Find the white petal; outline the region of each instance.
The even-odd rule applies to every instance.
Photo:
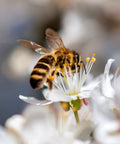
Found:
[[[68,96],[63,93],[60,92],[60,91],[53,89],[55,90],[49,91],[50,90],[45,90],[43,91],[44,97],[48,100],[55,102],[64,101],[64,102],[68,102],[72,100],[76,100],[79,95],[80,100],[81,99],[86,98],[89,98],[91,95],[90,96],[91,92],[92,91],[84,91],[74,95],[68,95]]]
[[[15,138],[15,137],[2,127],[0,125],[0,144],[18,144],[18,142]]]
[[[18,136],[19,136],[22,131],[23,128],[26,121],[24,117],[21,115],[17,115],[19,114],[15,115],[14,115],[8,119],[7,120],[5,123],[5,127],[12,133]]]
[[[89,98],[91,95],[91,91],[84,91],[78,94],[78,95],[80,99],[87,98]]]
[[[103,81],[101,85],[102,92],[104,96],[112,98],[114,97],[115,92],[111,84],[111,80],[110,76],[105,77],[107,78],[103,78]]]
[[[98,87],[98,86],[100,82],[99,79],[98,81],[94,81],[85,86],[84,85],[81,89],[81,91],[87,90],[91,91],[97,87]]]
[[[64,102],[68,102],[72,100],[73,98],[72,96],[67,96],[63,93],[61,92],[57,89],[52,89],[54,90],[49,91],[51,90],[44,90],[43,92],[45,99],[55,102],[64,101]],[[75,99],[77,99],[77,94],[74,98]]]
[[[20,95],[19,94],[19,98],[24,101],[30,104],[39,105],[45,105],[53,103],[52,102],[48,100],[39,100],[33,97],[28,97]]]
[[[109,72],[111,65],[115,60],[113,59],[108,59],[106,66],[105,65],[104,75],[108,75],[109,73]]]
[[[99,125],[95,132],[95,137],[97,141],[103,144],[119,144],[120,140],[120,135],[118,132],[117,134],[118,127],[119,129],[119,124],[116,122],[109,122]],[[112,132],[115,133],[116,131],[116,134],[111,134]]]
[[[106,66],[105,67],[104,74],[102,80],[101,87],[103,95],[107,97],[113,98],[114,94],[115,93],[113,88],[111,84],[112,75],[109,75],[109,73],[111,65],[114,61],[114,59],[109,59],[107,62]]]

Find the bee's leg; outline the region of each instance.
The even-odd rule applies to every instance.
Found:
[[[80,61],[80,64],[83,64],[83,67],[85,71],[85,74],[87,74],[87,73],[85,65],[83,61]]]
[[[47,79],[48,89],[51,90],[52,90],[53,86],[52,80],[51,82],[49,78]]]
[[[48,89],[50,89],[50,91],[53,87],[53,84],[55,72],[55,70],[53,70],[50,77],[48,78],[47,79]]]
[[[57,77],[59,76],[63,77],[63,74],[57,71],[55,74]]]

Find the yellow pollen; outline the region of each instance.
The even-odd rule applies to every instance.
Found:
[[[54,76],[50,76],[49,79],[52,83],[54,80]]]
[[[117,69],[120,70],[120,66],[118,66]]]
[[[77,65],[77,63],[74,64]]]
[[[91,59],[92,60],[90,61],[94,63],[96,60],[93,56]]]
[[[93,57],[94,56],[97,54],[93,53]]]
[[[84,64],[80,63],[80,67],[81,66]]]
[[[90,58],[88,56],[86,59],[86,62],[89,62]]]
[[[59,71],[60,69],[61,68],[56,68],[56,71]]]

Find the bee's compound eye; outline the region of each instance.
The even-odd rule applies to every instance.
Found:
[[[63,60],[62,57],[58,57],[57,60],[57,62],[61,62]]]

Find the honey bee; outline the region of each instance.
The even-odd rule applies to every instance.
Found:
[[[47,83],[49,89],[52,89],[53,85],[54,76],[56,75],[59,76],[59,72],[57,71],[62,71],[64,68],[64,66],[70,66],[72,72],[74,73],[75,71],[75,66],[76,64],[78,68],[80,67],[80,63],[82,63],[80,55],[76,52],[66,48],[65,47],[62,40],[58,34],[53,30],[49,28],[48,28],[45,33],[46,34],[46,38],[48,42],[48,45],[51,50],[49,50],[38,44],[32,41],[24,40],[18,40],[19,43],[24,46],[30,48],[34,49],[34,50],[42,55],[33,69],[30,78],[30,83],[32,88],[34,89],[38,89],[43,87],[44,83]]]

